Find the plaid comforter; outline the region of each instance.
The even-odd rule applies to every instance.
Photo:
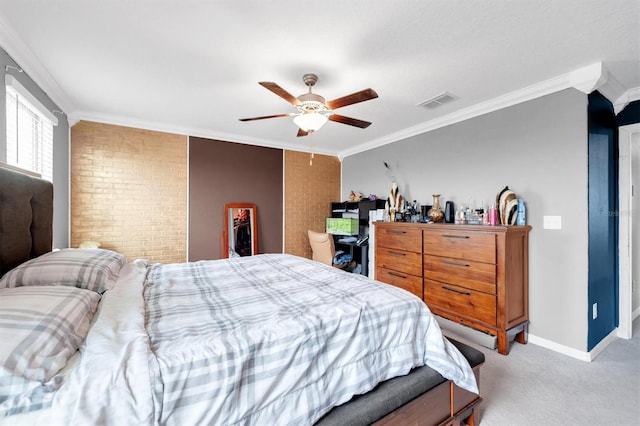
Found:
[[[474,376],[466,360],[442,335],[434,317],[419,299],[400,289],[291,255],[270,254],[223,260],[148,266],[142,292],[144,309],[135,317],[124,313],[122,305],[132,303],[117,293],[135,292],[120,281],[112,291],[113,301],[106,293],[93,339],[90,333],[83,359],[85,373],[72,380],[79,393],[87,395],[86,408],[81,401],[75,402],[74,421],[114,424],[127,419],[129,423],[182,425],[209,424],[232,425],[311,425],[333,407],[347,401],[354,395],[369,391],[380,381],[408,373],[413,367],[427,364],[462,387],[477,392]],[[100,358],[99,365],[114,365],[110,373],[99,372],[85,356],[92,353]],[[102,318],[108,312],[125,317],[126,325]],[[96,408],[96,392],[108,403],[105,409]],[[119,346],[110,342],[111,337],[123,341]],[[109,384],[95,387],[95,379]],[[90,349],[91,343],[98,343],[99,348]],[[108,329],[121,327],[121,333]],[[79,396],[68,395],[67,402]],[[81,378],[85,374],[99,377]]]
[[[426,306],[419,300],[396,288],[290,255],[264,255],[226,260],[167,265],[152,265],[145,284],[146,324],[154,354],[157,358],[163,387],[156,388],[156,396],[161,408],[160,422],[175,424],[285,424],[300,425],[313,423],[332,407],[348,401],[354,394],[367,392],[382,380],[407,373],[414,366],[431,362],[461,382],[468,381],[471,372],[454,363],[444,349],[442,336]]]

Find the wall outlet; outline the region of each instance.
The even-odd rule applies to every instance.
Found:
[[[592,309],[592,314],[593,320],[597,319],[598,314],[597,307],[598,309],[597,303],[594,303]]]

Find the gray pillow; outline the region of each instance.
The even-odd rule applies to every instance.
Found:
[[[25,286],[43,286],[50,285],[71,286],[91,290],[101,293],[113,287],[117,279],[120,270],[126,262],[125,256],[114,251],[102,249],[81,249],[69,248],[47,253],[24,263],[6,273],[0,281],[0,288],[5,288]]]
[[[98,293],[73,287],[57,286],[31,286],[0,289],[0,365],[0,390],[11,381],[13,376],[44,382],[50,379],[65,366],[67,362],[79,348],[86,336],[101,297]]]

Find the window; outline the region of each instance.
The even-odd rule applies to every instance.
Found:
[[[49,111],[14,78],[10,75],[5,75],[6,89],[6,121],[7,125],[6,150],[6,162],[11,165],[40,174],[45,179],[52,181],[53,161],[53,126],[57,124],[57,118]]]

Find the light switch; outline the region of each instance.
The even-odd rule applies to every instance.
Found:
[[[561,216],[544,216],[543,219],[543,228],[546,229],[561,229],[562,225]]]

